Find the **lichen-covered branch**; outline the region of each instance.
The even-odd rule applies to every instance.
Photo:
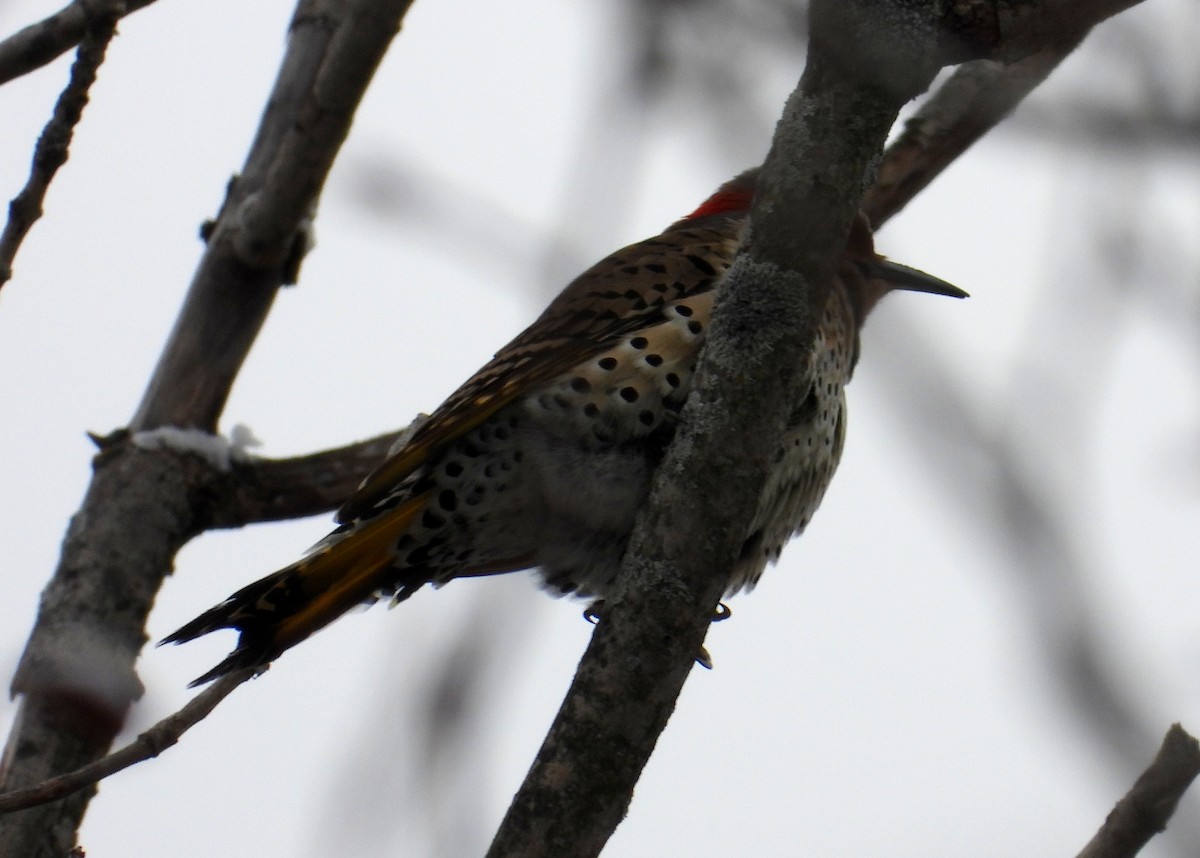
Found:
[[[810,50],[806,70],[778,125],[751,215],[752,232],[725,280],[680,430],[655,478],[650,501],[638,520],[623,567],[620,594],[608,603],[560,712],[489,850],[489,858],[597,855],[624,815],[638,777],[670,715],[753,517],[768,467],[792,405],[796,379],[814,340],[837,257],[841,253],[869,171],[901,106],[924,88],[947,58],[941,23],[930,16],[928,4],[909,2],[869,3],[820,0],[813,4]]]

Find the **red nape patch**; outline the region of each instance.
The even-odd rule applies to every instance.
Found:
[[[749,210],[754,194],[753,188],[731,188],[723,187],[711,196],[699,207],[683,220],[694,220],[710,216],[732,212],[745,212]]]

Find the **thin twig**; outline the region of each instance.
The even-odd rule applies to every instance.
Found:
[[[0,794],[0,815],[55,801],[94,784],[135,764],[157,756],[176,743],[186,731],[203,719],[226,697],[242,683],[262,672],[266,668],[247,668],[225,676],[197,695],[179,710],[156,723],[128,745],[94,762],[68,773],[50,778],[32,787]]]
[[[88,101],[88,92],[104,59],[107,47],[116,32],[117,23],[124,9],[122,3],[106,7],[104,13],[91,21],[81,42],[66,86],[60,95],[53,112],[35,147],[30,176],[24,188],[10,203],[8,221],[0,238],[0,288],[12,277],[12,262],[22,242],[33,225],[43,214],[42,205],[49,185],[57,171],[67,159],[73,132]]]
[[[1175,723],[1168,731],[1154,760],[1138,779],[1130,790],[1115,806],[1098,832],[1079,854],[1078,858],[1133,858],[1155,834],[1164,830],[1184,792],[1200,772],[1200,742]]]
[[[17,32],[0,43],[0,85],[48,64],[81,42],[98,21],[115,14],[119,18],[150,5],[155,0],[75,0],[58,12]]]

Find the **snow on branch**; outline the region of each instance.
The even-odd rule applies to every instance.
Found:
[[[242,424],[237,424],[232,429],[229,436],[217,435],[198,429],[186,429],[170,426],[136,432],[131,435],[131,442],[139,448],[149,450],[166,449],[198,456],[215,469],[224,473],[229,472],[233,464],[249,461],[254,456],[248,450],[262,445],[249,428]]]

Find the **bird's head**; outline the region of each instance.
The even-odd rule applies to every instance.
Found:
[[[849,294],[860,325],[877,302],[890,291],[899,290],[923,292],[959,298],[969,297],[967,293],[947,282],[919,270],[893,262],[875,251],[871,226],[864,213],[859,212],[852,223],[839,272],[839,277]],[[694,211],[674,226],[688,226],[710,218],[748,215],[753,202],[760,168],[754,166],[724,183]]]

